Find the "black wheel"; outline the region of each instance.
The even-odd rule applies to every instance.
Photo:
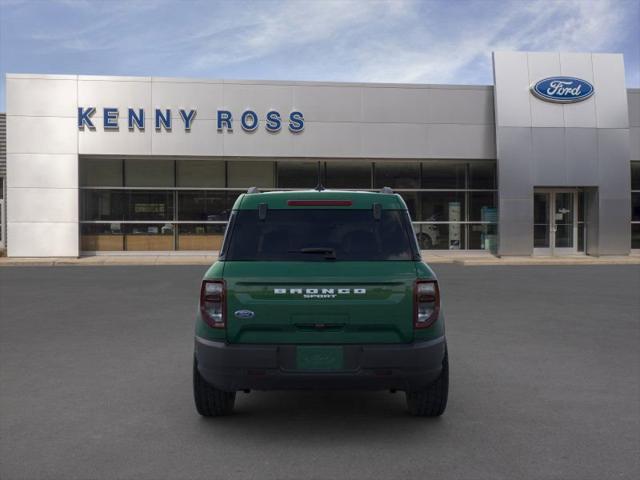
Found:
[[[196,362],[194,357],[193,372],[193,384],[194,398],[197,411],[201,415],[207,417],[211,417],[228,415],[233,412],[236,394],[235,392],[227,392],[219,390],[206,382],[199,373]]]
[[[442,415],[446,408],[448,396],[449,377],[448,358],[446,349],[442,369],[440,376],[430,385],[424,391],[410,392],[406,392],[407,407],[410,414],[415,416],[432,417],[436,417]]]

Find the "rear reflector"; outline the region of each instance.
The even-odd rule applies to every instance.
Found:
[[[289,200],[287,203],[288,206],[352,206],[352,201],[348,200]]]

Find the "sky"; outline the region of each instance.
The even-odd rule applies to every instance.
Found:
[[[0,0],[0,111],[4,111],[5,101],[4,73],[41,73],[188,77],[203,78],[419,83],[492,84],[491,52],[495,50],[618,52],[624,54],[628,87],[640,87],[640,0],[517,0],[513,1],[423,0],[292,0],[288,1],[112,0]]]

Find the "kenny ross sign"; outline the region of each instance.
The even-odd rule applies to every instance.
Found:
[[[118,130],[120,115],[126,115],[128,128],[131,132],[136,129],[145,130],[145,109],[128,108],[126,112],[120,112],[119,108],[106,107],[102,109],[102,125],[105,130]],[[217,128],[218,132],[233,131],[234,122],[238,121],[242,129],[247,132],[256,131],[260,126],[260,118],[254,110],[246,110],[240,115],[239,119],[235,119],[231,111],[225,110],[216,110]],[[153,120],[155,130],[171,132],[176,120],[172,118],[172,109],[154,109]],[[77,125],[80,130],[87,128],[92,130],[96,128],[93,119],[96,112],[96,107],[78,107]],[[281,130],[285,121],[277,110],[269,110],[265,116],[264,127],[269,132],[276,133]],[[290,112],[286,121],[289,132],[298,133],[304,130],[304,118],[302,112],[298,111]],[[188,132],[196,118],[197,113],[195,109],[179,109],[179,124]]]

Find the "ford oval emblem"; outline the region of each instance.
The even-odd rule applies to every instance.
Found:
[[[594,92],[594,88],[592,84],[580,78],[559,76],[560,77],[551,77],[543,79],[531,86],[531,92],[537,97],[546,101],[558,103],[570,103],[582,101],[592,96]]]
[[[252,318],[256,315],[253,311],[249,310],[238,310],[234,312],[235,317],[242,319],[248,319]]]

